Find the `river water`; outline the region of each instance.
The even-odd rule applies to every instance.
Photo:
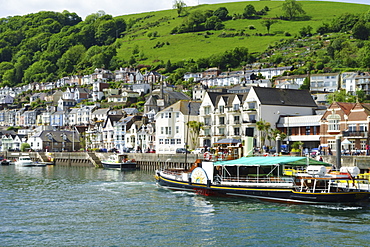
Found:
[[[0,246],[370,246],[370,208],[334,206],[310,206],[277,204],[244,199],[220,199],[200,196],[190,193],[168,191],[157,187],[153,176],[154,172],[140,171],[126,172],[89,168],[48,166],[41,168],[37,167],[21,168],[13,166],[1,166],[0,171]]]

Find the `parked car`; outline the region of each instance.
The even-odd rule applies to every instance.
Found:
[[[204,148],[197,148],[190,153],[194,154],[203,154],[205,150]]]
[[[176,153],[190,153],[187,149],[183,148],[177,148],[176,151]]]
[[[131,151],[135,150],[132,148],[124,148],[123,151],[123,153],[131,153]]]

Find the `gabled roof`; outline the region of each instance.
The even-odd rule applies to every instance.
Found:
[[[351,110],[355,107],[356,103],[340,102],[336,102],[332,104],[335,104],[342,109],[343,112],[347,115],[349,115]],[[331,107],[330,105],[329,110]]]
[[[171,111],[179,111],[185,115],[199,115],[199,110],[201,103],[202,102],[196,101],[191,101],[181,100],[166,108],[162,111],[167,111],[171,109],[173,110]]]
[[[135,108],[124,108],[123,111],[127,113],[129,115],[134,115],[140,112]]]
[[[97,109],[93,112],[91,113],[94,115],[103,114],[107,114],[110,110],[110,108],[99,108],[101,109]]]
[[[116,122],[117,123],[122,117],[122,115],[107,115],[106,121],[105,122],[104,127],[106,127],[107,123],[110,122],[111,122],[111,125],[114,126]]]
[[[253,91],[254,90],[258,98],[263,105],[275,105],[290,106],[317,107],[317,106],[310,93],[308,90],[281,89],[275,88],[257,87],[253,87]]]
[[[218,102],[219,101],[218,96],[224,95],[228,95],[223,92],[207,92],[207,94],[208,94],[213,106],[215,106]]]

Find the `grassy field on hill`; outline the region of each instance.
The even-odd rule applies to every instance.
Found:
[[[272,25],[270,31],[271,36],[267,36],[267,29],[261,23],[261,19],[239,19],[226,21],[224,30],[216,31],[187,33],[172,35],[171,30],[175,27],[180,25],[186,17],[177,17],[177,13],[174,9],[162,11],[128,15],[123,16],[127,23],[137,20],[131,29],[118,42],[122,45],[118,51],[118,56],[126,60],[130,58],[135,50],[141,54],[142,60],[137,62],[144,64],[154,64],[160,61],[165,63],[169,60],[173,62],[192,59],[196,60],[200,58],[208,57],[214,54],[218,54],[236,47],[247,47],[250,53],[260,53],[267,49],[268,46],[290,37],[285,36],[285,32],[289,33],[294,37],[302,27],[312,26],[314,34],[318,27],[325,23],[329,23],[334,18],[346,13],[363,13],[370,10],[370,6],[366,5],[333,2],[311,1],[299,1],[307,15],[311,19],[303,21],[287,21],[279,20],[279,22]],[[249,1],[247,2],[242,2],[195,6],[185,8],[189,13],[199,10],[203,11],[208,10],[215,10],[221,7],[227,7],[230,16],[243,13],[245,6],[250,4],[254,6],[257,11],[263,9],[266,5],[270,10],[263,18],[274,18],[282,15],[282,7],[283,1]],[[218,37],[222,34],[234,34],[242,32],[250,36]],[[157,33],[159,37],[149,37],[150,34]],[[164,45],[159,48],[154,48],[158,43]],[[256,29],[248,29],[252,25]],[[261,34],[264,36],[256,36],[256,34]]]

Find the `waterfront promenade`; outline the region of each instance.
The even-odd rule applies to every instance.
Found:
[[[35,161],[44,162],[52,162],[56,165],[65,166],[96,167],[101,167],[101,161],[106,159],[113,153],[87,152],[55,152],[51,153],[41,152],[29,152],[30,157]],[[160,166],[189,168],[194,163],[196,159],[202,159],[204,155],[190,154],[167,154],[145,153],[127,153],[129,159],[134,159],[142,170],[154,170],[162,167]],[[341,156],[341,165],[350,167],[352,166],[356,166],[364,170],[370,169],[370,156]],[[0,155],[12,160],[18,158],[21,152],[0,152]],[[333,165],[336,166],[336,156],[326,155],[328,156],[322,156],[324,161]]]

